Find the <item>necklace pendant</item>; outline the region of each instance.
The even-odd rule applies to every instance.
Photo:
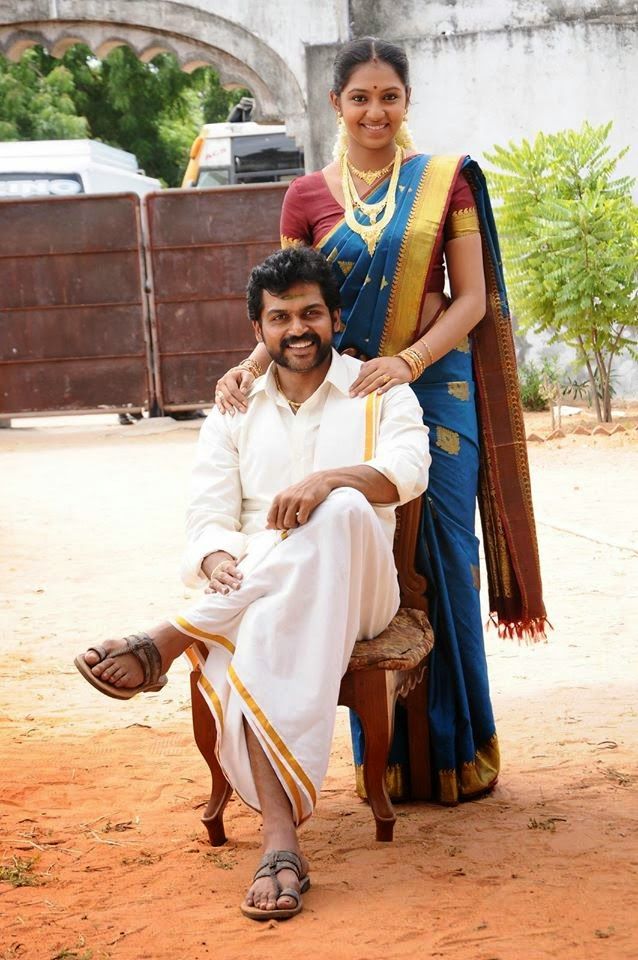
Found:
[[[380,228],[378,224],[374,224],[369,231],[366,241],[369,252],[371,256],[374,252],[380,235]]]
[[[367,185],[372,186],[374,182],[390,172],[394,165],[396,159],[394,159],[384,167],[374,170],[361,170],[356,167],[348,157],[347,159],[347,163],[352,173],[365,182]]]
[[[392,166],[392,173],[386,194],[380,201],[368,203],[360,197],[352,178],[351,171],[358,176],[361,172],[352,166],[344,152],[341,161],[342,185],[345,203],[345,220],[350,229],[356,233],[366,245],[369,255],[373,255],[381,235],[392,219],[396,208],[396,195],[403,153],[400,146],[396,152]],[[356,215],[357,210],[369,220],[368,224],[363,223]],[[373,173],[378,176],[381,171],[362,171],[367,174]]]

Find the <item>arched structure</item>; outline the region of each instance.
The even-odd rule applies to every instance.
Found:
[[[0,0],[0,54],[17,61],[28,47],[40,44],[54,56],[61,56],[76,43],[86,44],[101,59],[117,46],[128,45],[146,63],[160,53],[173,53],[183,69],[189,72],[201,66],[212,66],[218,71],[222,85],[248,87],[256,98],[259,119],[285,119],[292,134],[302,141],[307,138],[305,98],[298,77],[275,49],[241,23],[234,22],[212,11],[169,0],[28,0],[17,4],[11,0]]]

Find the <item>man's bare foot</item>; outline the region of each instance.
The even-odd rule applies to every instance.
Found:
[[[93,650],[87,650],[83,657],[84,661],[91,669],[92,674],[104,682],[120,688],[130,689],[140,686],[144,681],[144,670],[138,657],[132,653],[123,654],[115,658],[107,657],[101,661],[98,653]],[[147,635],[154,643],[160,655],[161,661],[161,673],[165,674],[175,659],[192,643],[192,639],[184,635],[169,623],[164,622],[150,631]],[[127,641],[123,639],[107,640],[100,644],[107,652],[123,649]]]
[[[144,682],[144,671],[138,658],[133,654],[125,654],[112,659],[108,657],[101,661],[96,651],[88,650],[84,655],[84,660],[92,669],[92,673],[103,681],[120,688],[135,688]],[[124,646],[124,640],[107,640],[100,644],[108,652],[120,649]]]
[[[280,889],[291,888],[301,893],[300,881],[295,871],[290,869],[282,869],[277,872],[276,877],[263,877],[253,882],[247,893],[245,902],[247,906],[270,911],[277,909],[282,910],[294,909],[297,905],[294,898],[286,896],[277,896],[278,884]],[[301,878],[306,877],[309,869],[309,863],[299,850],[294,850],[301,861]]]

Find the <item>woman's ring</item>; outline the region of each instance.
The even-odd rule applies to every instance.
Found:
[[[385,375],[382,377],[382,381],[385,385],[386,384],[390,381],[391,377],[389,375]]]

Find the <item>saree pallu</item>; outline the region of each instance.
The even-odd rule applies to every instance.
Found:
[[[394,355],[416,340],[436,246],[440,242],[454,182],[461,167],[474,194],[481,228],[488,299],[487,315],[471,336],[430,367],[412,386],[424,411],[424,422],[429,426],[432,459],[429,487],[424,499],[416,564],[427,578],[430,618],[436,639],[429,670],[429,713],[434,794],[443,804],[482,794],[496,782],[499,769],[499,749],[490,699],[479,598],[479,558],[474,526],[476,499],[479,495],[490,592],[490,609],[502,632],[538,639],[545,621],[512,335],[496,235],[482,172],[469,158],[418,156],[405,162],[400,173],[395,214],[371,257],[363,241],[341,220],[317,246],[327,256],[341,284],[343,324],[334,344],[340,349],[352,347],[369,356]],[[392,799],[410,799],[407,729],[403,710],[399,705],[386,779]],[[358,792],[363,795],[363,733],[357,716],[350,714]],[[370,203],[383,197],[385,183],[365,199]]]

